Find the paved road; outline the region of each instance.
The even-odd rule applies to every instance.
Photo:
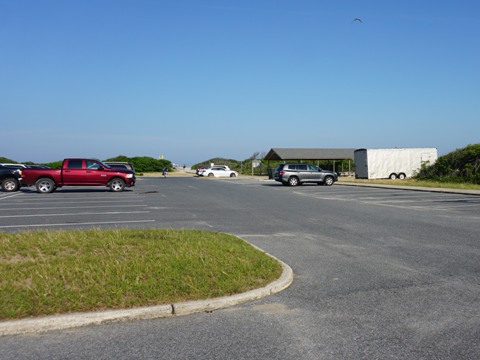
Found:
[[[315,186],[290,187],[247,179],[219,180],[195,178],[140,179],[134,189],[117,195],[100,189],[61,189],[54,194],[44,195],[24,191],[13,195],[0,193],[0,230],[7,231],[41,228],[112,227],[151,227],[196,228],[233,233],[242,237],[288,263],[297,276],[289,289],[270,297],[225,310],[182,317],[88,327],[28,336],[0,337],[0,358],[5,359],[133,359],[480,359],[480,196],[434,193],[335,185],[331,187]]]

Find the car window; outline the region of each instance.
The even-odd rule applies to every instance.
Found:
[[[86,167],[89,169],[98,169],[100,168],[100,164],[97,163],[97,162],[89,160],[87,160],[86,163]]]
[[[68,161],[68,166],[66,166],[70,169],[81,169],[82,167],[82,159],[73,159]]]
[[[306,171],[307,169],[307,165],[297,165],[297,170],[299,170]]]
[[[318,167],[314,165],[309,165],[308,167],[310,171],[318,171]]]

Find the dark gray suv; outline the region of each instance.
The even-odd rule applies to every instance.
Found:
[[[277,167],[274,174],[274,180],[280,182],[284,185],[296,186],[305,183],[315,183],[330,186],[336,181],[338,180],[338,175],[334,172],[324,170],[315,165],[299,163],[292,164],[282,164]]]

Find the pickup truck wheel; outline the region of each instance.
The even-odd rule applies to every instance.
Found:
[[[324,185],[329,186],[333,185],[334,181],[333,177],[329,176],[326,176],[324,180]]]
[[[55,185],[54,181],[48,178],[40,178],[40,179],[36,181],[35,185],[38,193],[50,193],[54,191],[55,189]]]
[[[7,192],[12,192],[17,191],[20,187],[20,185],[17,179],[13,178],[7,178],[3,180],[1,184],[2,191]]]
[[[111,180],[108,185],[111,191],[115,192],[119,192],[123,191],[125,187],[125,183],[122,179],[118,178],[114,178],[116,179]]]
[[[295,186],[299,185],[299,179],[295,176],[291,176],[288,180],[288,184],[291,186]]]

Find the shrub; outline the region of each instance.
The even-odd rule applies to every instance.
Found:
[[[166,165],[169,171],[173,171],[173,166],[171,161],[163,159],[155,159],[151,157],[146,156],[136,157],[129,158],[129,157],[122,155],[112,158],[107,159],[104,161],[115,161],[130,162],[134,167],[136,171],[140,173],[143,172],[161,172]]]
[[[415,177],[415,179],[422,180],[430,180],[442,182],[465,183],[469,183],[480,184],[480,144],[476,144],[472,145],[469,145],[464,148],[458,149],[446,155],[439,157],[435,164],[431,165],[424,165]]]

